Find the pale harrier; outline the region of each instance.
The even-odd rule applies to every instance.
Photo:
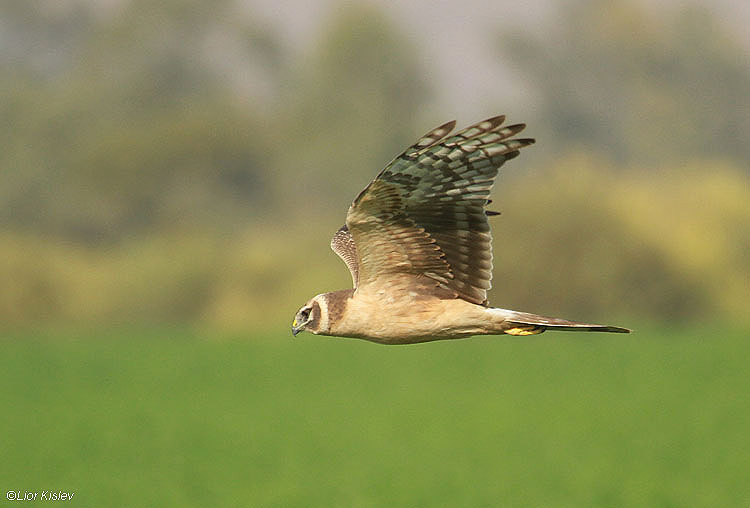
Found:
[[[451,135],[456,121],[449,122],[431,131],[391,162],[354,200],[347,213],[345,225],[333,236],[331,247],[346,263],[352,275],[354,288],[316,295],[298,311],[291,328],[294,335],[304,330],[317,334],[361,338],[384,344],[404,344],[488,334],[528,335],[553,330],[628,332],[625,328],[584,323],[489,307],[487,298],[492,272],[491,236],[487,216],[495,213],[485,210],[491,188],[502,163],[517,156],[520,149],[533,143],[533,139],[510,139],[525,128],[524,124],[503,126],[504,116],[496,116]]]

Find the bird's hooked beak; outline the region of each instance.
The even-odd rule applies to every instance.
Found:
[[[294,337],[295,336],[303,330],[304,325],[302,325],[298,324],[297,319],[295,318],[292,324],[291,330]]]

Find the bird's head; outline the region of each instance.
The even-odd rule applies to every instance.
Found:
[[[295,337],[302,330],[317,334],[323,332],[323,326],[327,320],[326,305],[325,295],[321,294],[316,296],[310,300],[303,306],[299,310],[296,314],[292,326],[292,332]]]

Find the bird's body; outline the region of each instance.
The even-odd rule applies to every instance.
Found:
[[[470,336],[491,333],[501,333],[502,319],[493,316],[488,308],[467,302],[461,299],[442,299],[434,297],[424,297],[414,293],[383,289],[371,292],[344,291],[324,294],[325,300],[324,309],[328,318],[319,331],[320,334],[327,335],[362,338],[386,344],[400,344]],[[343,311],[331,311],[334,307]]]
[[[331,246],[349,267],[355,288],[315,296],[297,313],[292,327],[294,334],[306,329],[314,334],[361,338],[385,344],[403,344],[490,334],[530,335],[550,329],[620,332],[629,331],[622,328],[583,323],[490,307],[487,300],[492,268],[491,236],[487,216],[495,213],[484,210],[500,165],[519,154],[519,149],[534,142],[530,139],[511,139],[524,125],[502,126],[504,116],[482,121],[448,137],[455,121],[438,127],[423,137],[388,165],[355,199],[347,212],[346,224],[334,235]]]

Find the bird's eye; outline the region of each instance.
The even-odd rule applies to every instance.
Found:
[[[310,311],[309,309],[302,309],[304,310],[300,311],[300,317],[302,321],[302,322],[306,322],[308,320]]]

